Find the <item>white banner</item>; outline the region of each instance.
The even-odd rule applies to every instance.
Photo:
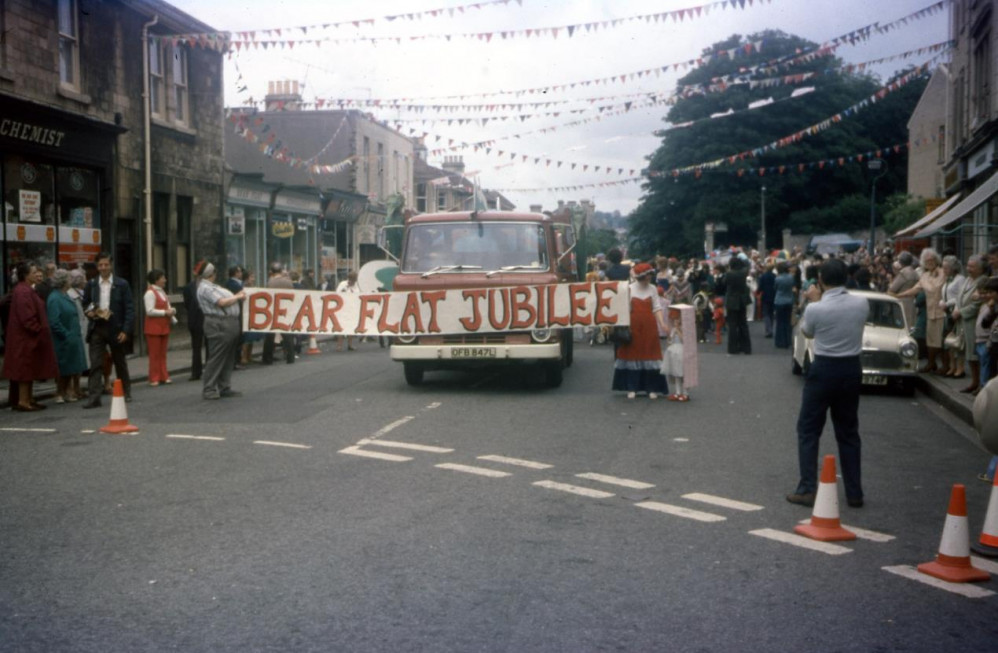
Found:
[[[243,313],[243,330],[249,332],[288,332],[319,335],[417,335],[479,333],[629,324],[629,301],[626,282],[596,282],[567,284],[533,285],[470,289],[415,291],[359,294],[262,288],[249,290]]]

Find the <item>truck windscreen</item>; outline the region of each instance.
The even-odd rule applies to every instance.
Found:
[[[435,270],[449,269],[460,271],[462,266],[473,266],[479,270],[530,270],[547,269],[549,265],[547,245],[543,227],[533,223],[469,221],[465,222],[422,224],[412,225],[409,230],[401,266],[402,272],[423,273]]]

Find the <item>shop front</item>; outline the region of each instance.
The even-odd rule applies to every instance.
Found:
[[[320,199],[317,192],[298,191],[282,189],[275,196],[271,218],[267,246],[267,255],[270,261],[278,261],[284,264],[289,270],[300,273],[307,269],[318,270],[319,264],[320,248],[318,230],[322,209]]]
[[[358,221],[365,212],[369,199],[363,195],[333,189],[324,190],[327,201],[323,215],[321,238],[321,276],[335,286],[345,278],[350,269],[356,269],[354,255],[356,244],[355,228]]]
[[[267,278],[267,260],[268,222],[267,217],[276,186],[236,179],[230,186],[226,204],[226,221],[225,225],[227,266],[237,265],[255,273],[257,282],[262,284]]]
[[[97,253],[112,240],[111,197],[114,145],[121,128],[31,104],[10,100],[0,109],[0,185],[3,200],[1,257],[5,273],[0,280],[0,293],[10,290],[12,269],[21,261],[46,259],[74,268],[93,261]]]

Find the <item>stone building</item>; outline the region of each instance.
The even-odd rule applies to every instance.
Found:
[[[446,156],[441,167],[432,166],[425,160],[426,148],[419,144],[416,150],[415,183],[416,192],[415,209],[417,213],[460,211],[469,211],[482,206],[495,210],[513,210],[516,206],[500,193],[478,187],[475,182],[465,176],[465,165],[461,156],[457,155]]]
[[[173,292],[186,282],[195,257],[221,254],[222,170],[222,40],[218,43],[180,36],[214,34],[214,29],[160,0],[0,2],[0,146],[0,181],[4,203],[1,253],[5,271],[22,259],[53,258],[70,267],[81,266],[102,249],[114,254],[116,273],[130,281],[136,294],[145,288],[145,272],[153,266],[165,269]],[[146,231],[144,55],[149,54],[151,114],[149,203],[152,228]],[[152,241],[152,259],[146,260],[146,233]],[[143,28],[149,29],[148,52],[143,51]],[[7,291],[10,282],[5,273],[0,290]]]

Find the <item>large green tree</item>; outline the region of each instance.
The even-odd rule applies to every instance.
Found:
[[[729,231],[717,235],[717,245],[756,245],[761,224],[762,186],[765,190],[767,246],[779,246],[782,229],[790,227],[796,234],[859,230],[869,225],[869,196],[874,173],[867,169],[866,159],[797,171],[797,164],[844,158],[907,141],[906,123],[923,90],[924,80],[914,81],[824,131],[793,144],[698,174],[668,175],[668,171],[758,148],[823,120],[874,94],[882,82],[869,76],[840,72],[841,60],[830,55],[753,76],[758,79],[811,71],[817,74],[802,84],[815,87],[815,91],[797,98],[789,98],[798,85],[788,84],[766,87],[733,83],[726,91],[695,94],[677,101],[664,119],[666,126],[694,122],[688,127],[666,130],[659,148],[648,159],[648,170],[663,174],[647,178],[641,203],[629,217],[629,246],[632,256],[645,257],[653,254],[702,255],[705,222],[726,223]],[[707,49],[704,53],[735,49],[750,42],[763,41],[763,50],[733,60],[717,58],[680,79],[680,87],[702,84],[714,78],[815,48],[815,44],[798,37],[773,30],[743,38],[736,35]],[[879,199],[905,190],[907,151],[903,149],[883,152],[888,171],[876,184]],[[746,111],[750,103],[769,98],[778,101],[772,105]],[[757,169],[782,165],[792,169],[760,176]],[[710,119],[710,115],[735,110],[732,116]]]

